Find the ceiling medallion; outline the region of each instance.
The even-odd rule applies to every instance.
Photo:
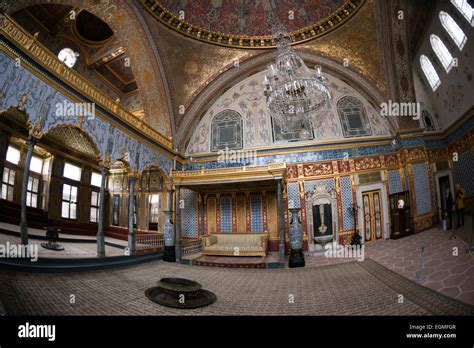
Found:
[[[167,8],[158,0],[140,0],[141,4],[155,17],[161,22],[170,28],[186,36],[205,42],[218,45],[237,48],[254,49],[264,49],[278,47],[273,35],[254,36],[230,34],[207,29],[191,24],[184,19],[180,19],[179,15],[171,11]],[[289,33],[292,44],[302,43],[324,35],[339,27],[355,14],[366,0],[346,0],[344,4],[325,18],[315,23]]]

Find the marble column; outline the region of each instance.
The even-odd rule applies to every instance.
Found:
[[[180,237],[181,233],[181,217],[180,196],[180,188],[176,186],[175,197],[175,249],[176,261],[180,263],[181,255]]]
[[[21,242],[24,246],[28,244],[28,235],[27,212],[27,207],[26,203],[27,195],[27,187],[29,179],[30,165],[33,154],[34,147],[39,139],[35,137],[30,135],[28,142],[28,148],[26,158],[24,165],[22,185],[21,192],[21,221],[20,225],[21,233]]]
[[[136,236],[133,224],[134,208],[135,184],[136,178],[134,174],[131,174],[129,178],[129,198],[128,221],[128,227],[129,231],[128,238],[128,247],[131,255],[135,254],[136,248]]]
[[[176,222],[174,225],[172,221],[173,213],[173,193],[174,191],[171,187],[168,191],[168,198],[167,207],[165,213],[166,217],[166,221],[164,227],[164,248],[163,261],[172,262],[176,262],[176,250],[175,246],[176,242],[175,229]]]
[[[285,258],[285,230],[284,215],[284,211],[282,179],[277,179],[277,188],[278,210],[278,217],[279,239],[279,260],[280,268],[284,268]]]
[[[105,190],[108,168],[104,166],[101,166],[100,170],[102,177],[100,190],[99,205],[99,219],[98,223],[97,244],[97,257],[105,257],[105,237],[104,233],[105,211]]]

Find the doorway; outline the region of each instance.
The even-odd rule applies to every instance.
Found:
[[[443,176],[438,178],[438,182],[440,190],[440,195],[439,200],[441,204],[440,203],[440,207],[442,214],[446,211],[446,200],[444,199],[444,195],[446,191],[446,188],[450,188],[449,177],[450,176]]]
[[[364,241],[369,242],[383,238],[383,221],[382,198],[382,194],[381,190],[375,190],[371,191],[362,192],[362,205],[364,224],[363,232],[364,234]]]

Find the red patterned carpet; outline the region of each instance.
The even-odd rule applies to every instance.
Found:
[[[193,265],[204,266],[224,267],[229,268],[265,268],[265,257],[246,257],[218,256],[204,255],[194,260],[193,261]]]

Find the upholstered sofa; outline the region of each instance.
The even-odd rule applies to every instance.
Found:
[[[203,237],[203,255],[241,256],[266,256],[267,252],[268,234],[264,233],[246,233],[242,234],[234,233],[218,233]]]

